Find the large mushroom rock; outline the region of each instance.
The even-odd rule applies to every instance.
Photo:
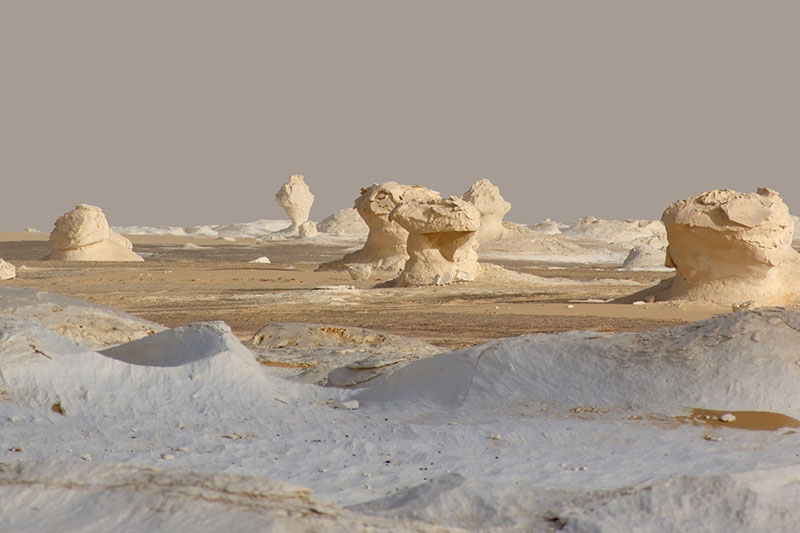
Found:
[[[668,242],[666,265],[678,269],[672,285],[662,297],[700,301],[723,305],[736,305],[746,302],[753,305],[784,305],[800,301],[800,256],[791,246],[794,224],[787,207],[776,192],[760,187],[756,193],[741,193],[730,190],[713,190],[672,204],[663,212],[662,219],[666,227]]]
[[[476,250],[478,243],[475,236],[481,225],[481,213],[473,204],[457,198],[452,197],[448,199],[436,199],[421,203],[411,203],[401,204],[392,211],[391,218],[408,231],[407,248],[409,258],[395,284],[401,286],[415,286],[437,284],[446,284],[459,280],[471,280],[480,272]]]
[[[355,201],[354,206],[370,230],[366,242],[363,247],[339,260],[321,265],[320,269],[327,270],[347,269],[351,264],[370,264],[373,272],[391,275],[395,275],[401,271],[408,257],[406,242],[408,238],[408,231],[396,222],[390,219],[390,214],[397,206],[407,203],[413,203],[442,198],[438,192],[419,185],[410,186],[393,182],[386,182],[361,189],[361,194]]]
[[[503,217],[511,208],[511,204],[501,196],[499,188],[491,183],[488,179],[481,179],[474,184],[462,195],[461,199],[474,205],[481,214],[481,225],[477,232],[476,238],[480,244],[492,241],[502,236],[505,230],[502,224]]]
[[[75,209],[64,214],[58,218],[50,235],[51,253],[44,259],[55,260],[82,261],[144,261],[141,257],[132,251],[133,247],[131,241],[111,229],[101,208],[92,205],[80,204]]]
[[[304,176],[300,175],[291,175],[288,182],[283,184],[275,196],[275,200],[286,212],[291,222],[290,231],[297,231],[299,227],[308,221],[310,210],[314,200],[314,196],[311,192],[309,187],[304,181]]]

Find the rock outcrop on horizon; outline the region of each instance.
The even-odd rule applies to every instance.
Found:
[[[511,204],[503,198],[498,187],[492,184],[490,180],[483,178],[474,184],[462,195],[461,199],[474,205],[480,213],[481,220],[480,227],[475,235],[480,245],[500,238],[505,232],[502,222],[505,215],[511,208]]]
[[[390,213],[400,204],[422,202],[441,198],[438,192],[419,185],[405,185],[390,181],[362,188],[361,194],[355,201],[354,206],[369,228],[367,240],[362,248],[338,260],[320,265],[321,270],[347,270],[349,264],[362,263],[370,264],[374,274],[396,275],[402,270],[408,258],[407,247],[408,231],[394,220],[390,220]]]
[[[8,280],[16,278],[16,267],[12,264],[7,262],[0,258],[0,280]]]
[[[348,208],[336,212],[323,219],[317,226],[318,232],[339,236],[366,236],[369,232],[369,228],[364,221],[355,208]]]
[[[424,202],[403,203],[393,210],[389,219],[396,222],[408,232],[407,247],[409,258],[394,284],[401,286],[444,285],[461,280],[473,280],[480,270],[477,253],[478,242],[475,236],[481,227],[481,212],[475,205],[462,199],[451,197],[447,199],[435,199]]]
[[[310,210],[314,200],[314,196],[309,187],[304,181],[304,176],[300,175],[291,175],[288,182],[282,185],[275,196],[275,200],[286,212],[291,224],[287,231],[297,232],[304,223],[308,222]]]
[[[53,260],[82,261],[144,261],[141,257],[132,251],[133,247],[131,241],[111,229],[103,212],[99,207],[80,203],[75,209],[62,215],[56,220],[54,228],[50,235],[51,253],[44,259]]]
[[[662,215],[668,238],[666,265],[677,268],[677,274],[671,287],[660,298],[689,300],[724,305],[740,305],[745,303],[756,306],[795,304],[800,298],[800,254],[791,247],[794,228],[794,221],[786,205],[775,191],[760,187],[756,193],[742,193],[730,190],[713,190],[671,204]]]
[[[657,268],[664,269],[665,261],[665,250],[645,245],[640,245],[632,248],[622,265],[622,269],[627,270],[635,270],[639,269],[644,270]]]

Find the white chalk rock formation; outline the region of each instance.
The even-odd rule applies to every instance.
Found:
[[[559,223],[548,218],[543,221],[529,226],[533,230],[543,235],[556,235],[561,233],[561,229]]]
[[[406,242],[408,238],[408,230],[390,218],[390,213],[401,204],[423,202],[429,200],[440,199],[440,194],[436,191],[417,185],[410,186],[392,182],[385,182],[361,189],[361,194],[355,201],[355,208],[369,228],[369,233],[363,248],[346,256],[340,260],[324,264],[320,268],[326,270],[347,269],[349,264],[364,263],[371,265],[374,274],[395,275],[401,271],[408,257]]]
[[[406,203],[400,205],[392,211],[390,219],[395,221],[408,231],[407,248],[409,258],[395,283],[400,286],[416,286],[436,284],[445,285],[454,281],[474,279],[480,270],[477,253],[478,243],[475,236],[481,226],[481,213],[473,204],[457,198],[453,197],[447,199],[437,199],[419,203]]]
[[[58,218],[50,235],[51,253],[45,258],[52,260],[85,261],[144,261],[141,257],[132,251],[133,245],[128,239],[112,230],[109,225],[105,216],[100,208],[92,205],[80,204],[73,210],[66,213]]]
[[[336,212],[322,220],[317,226],[318,232],[339,236],[366,237],[369,232],[369,228],[355,208],[348,208]]]
[[[647,270],[651,269],[664,270],[665,260],[666,254],[665,250],[645,245],[633,247],[622,264],[622,268],[626,270]]]
[[[481,179],[462,195],[461,199],[474,205],[481,214],[481,225],[477,232],[476,237],[480,244],[495,240],[503,235],[505,230],[502,224],[503,217],[511,208],[511,204],[504,200],[500,193],[499,188],[491,183],[488,179]]]
[[[7,262],[0,258],[0,280],[5,280],[14,279],[16,276],[16,267],[12,264]]]
[[[302,238],[313,237],[318,234],[317,226],[314,222],[307,220],[298,227],[298,235]]]
[[[304,222],[308,221],[310,210],[314,200],[314,196],[311,192],[309,187],[304,181],[304,176],[300,175],[291,175],[288,182],[283,185],[275,195],[275,200],[286,212],[291,222],[289,230],[296,231]]]
[[[672,286],[663,297],[702,301],[722,305],[732,305],[751,300],[755,306],[792,304],[800,300],[800,254],[791,248],[794,228],[794,222],[786,206],[777,193],[765,188],[759,188],[756,193],[741,193],[730,190],[713,190],[672,204],[663,213],[662,220],[665,224],[669,243],[665,265],[675,267],[678,271]]]

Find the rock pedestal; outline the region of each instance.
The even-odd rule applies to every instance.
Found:
[[[669,243],[665,264],[678,270],[672,287],[662,296],[725,305],[739,304],[746,301],[758,306],[771,305],[784,305],[797,302],[800,297],[800,255],[791,248],[794,223],[787,207],[776,192],[760,187],[756,193],[741,193],[730,190],[713,190],[672,204],[663,212],[662,219],[665,225]]]
[[[314,196],[311,192],[309,187],[304,181],[304,176],[300,175],[291,175],[288,182],[283,185],[275,195],[275,201],[286,211],[291,223],[289,230],[297,231],[299,227],[308,221],[310,210],[314,200]]]
[[[413,203],[440,198],[439,193],[425,187],[416,185],[412,186],[400,184],[396,182],[386,182],[361,189],[361,194],[355,201],[354,206],[370,230],[367,239],[362,249],[347,255],[340,260],[322,265],[321,269],[334,270],[339,269],[346,270],[350,264],[370,264],[373,273],[395,275],[401,271],[408,257],[406,245],[408,237],[408,231],[388,216],[398,206],[405,203]]]
[[[457,198],[452,197],[448,199],[436,199],[421,203],[404,203],[394,209],[390,218],[408,231],[407,248],[409,258],[394,284],[401,286],[413,286],[439,284],[444,285],[460,280],[473,280],[480,270],[476,249],[478,244],[475,236],[481,225],[481,213],[473,204]]]

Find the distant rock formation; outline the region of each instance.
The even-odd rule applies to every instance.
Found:
[[[790,304],[800,300],[800,254],[791,248],[794,222],[787,207],[776,192],[760,187],[756,193],[742,193],[730,190],[714,190],[671,204],[662,215],[669,243],[665,265],[675,267],[678,271],[672,286],[661,297],[692,300],[723,305],[739,305],[745,302],[757,306]]]
[[[80,204],[73,210],[66,213],[58,218],[50,235],[51,253],[44,259],[55,260],[80,261],[144,261],[141,257],[132,251],[133,247],[131,241],[111,229],[104,214],[100,208],[92,205]]]
[[[529,228],[535,231],[540,234],[545,235],[556,235],[561,233],[561,229],[559,223],[548,218],[544,220],[544,221],[530,225]]]
[[[477,275],[480,269],[476,250],[478,245],[475,235],[481,227],[481,211],[471,203],[454,197],[447,199],[434,199],[423,202],[404,203],[395,208],[390,215],[390,220],[395,221],[408,232],[407,247],[409,258],[395,283],[400,286],[445,285],[460,280],[471,280]]]
[[[16,267],[12,264],[7,262],[0,258],[0,280],[8,280],[16,278]]]
[[[629,253],[622,265],[622,269],[627,270],[635,270],[639,269],[643,270],[657,268],[664,269],[665,261],[665,250],[645,245],[634,246]]]
[[[339,236],[366,237],[369,232],[369,228],[355,208],[347,208],[332,214],[321,221],[317,226],[318,232]]]
[[[311,192],[309,187],[304,181],[304,176],[300,175],[291,175],[288,182],[283,185],[275,195],[275,200],[286,212],[291,222],[288,231],[297,232],[299,227],[308,221],[310,210],[314,200],[314,196]]]
[[[494,185],[487,179],[481,179],[462,195],[461,199],[474,205],[480,213],[481,219],[481,224],[475,235],[480,245],[495,240],[503,235],[505,230],[502,224],[503,217],[511,208],[511,204],[504,200],[498,187]]]
[[[361,189],[361,194],[355,201],[355,208],[370,230],[363,248],[346,256],[342,259],[321,265],[320,270],[347,270],[349,264],[364,263],[371,265],[373,273],[385,275],[396,275],[401,271],[408,257],[406,245],[408,231],[399,224],[389,218],[390,213],[400,204],[421,202],[440,198],[439,192],[417,185],[410,186],[392,182],[385,182]]]

